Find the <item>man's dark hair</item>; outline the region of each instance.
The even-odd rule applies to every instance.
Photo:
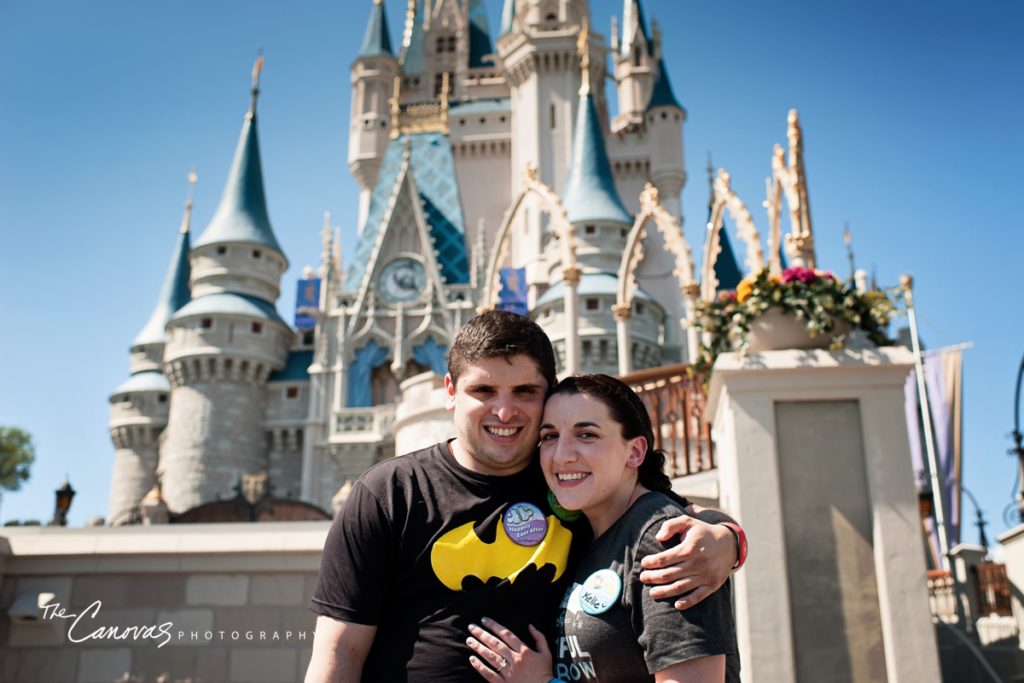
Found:
[[[671,481],[664,471],[665,451],[655,449],[654,432],[649,412],[640,397],[627,385],[618,379],[602,374],[569,376],[548,392],[549,396],[581,394],[595,398],[606,406],[612,419],[619,424],[622,438],[629,439],[644,437],[647,443],[647,452],[644,460],[638,469],[638,481],[652,491],[671,492]]]
[[[455,385],[462,373],[475,361],[488,358],[510,358],[516,355],[525,355],[534,361],[538,370],[546,381],[549,389],[556,384],[556,367],[553,349],[550,341],[543,329],[529,318],[505,311],[495,310],[480,314],[464,325],[456,336],[448,356],[448,370]]]

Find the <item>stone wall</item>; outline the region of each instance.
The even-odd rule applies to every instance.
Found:
[[[328,521],[285,523],[195,525],[87,529],[5,528],[0,545],[0,682],[34,683],[48,681],[67,683],[171,681],[245,683],[296,681],[303,678],[311,653],[315,616],[306,606],[315,584]],[[38,609],[39,594],[50,608]]]

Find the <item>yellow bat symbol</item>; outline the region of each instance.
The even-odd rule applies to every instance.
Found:
[[[512,581],[531,564],[540,569],[546,564],[554,565],[555,575],[552,580],[556,580],[565,572],[572,534],[553,516],[547,516],[548,532],[540,544],[533,546],[522,546],[515,543],[509,538],[501,524],[497,525],[495,542],[484,543],[473,530],[474,522],[469,522],[446,533],[431,548],[431,563],[435,574],[442,583],[453,591],[461,591],[464,577],[475,576],[485,583],[491,578],[508,579]]]

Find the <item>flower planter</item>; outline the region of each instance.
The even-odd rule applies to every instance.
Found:
[[[851,331],[851,326],[846,320],[836,321],[835,328],[832,332],[811,336],[806,327],[806,322],[785,311],[778,307],[772,307],[751,322],[748,338],[750,352],[789,349],[827,349],[836,335],[847,334]]]

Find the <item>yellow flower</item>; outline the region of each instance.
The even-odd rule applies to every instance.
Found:
[[[753,291],[753,279],[749,277],[741,280],[737,287],[736,293],[737,295],[737,301],[741,303],[750,297]]]

